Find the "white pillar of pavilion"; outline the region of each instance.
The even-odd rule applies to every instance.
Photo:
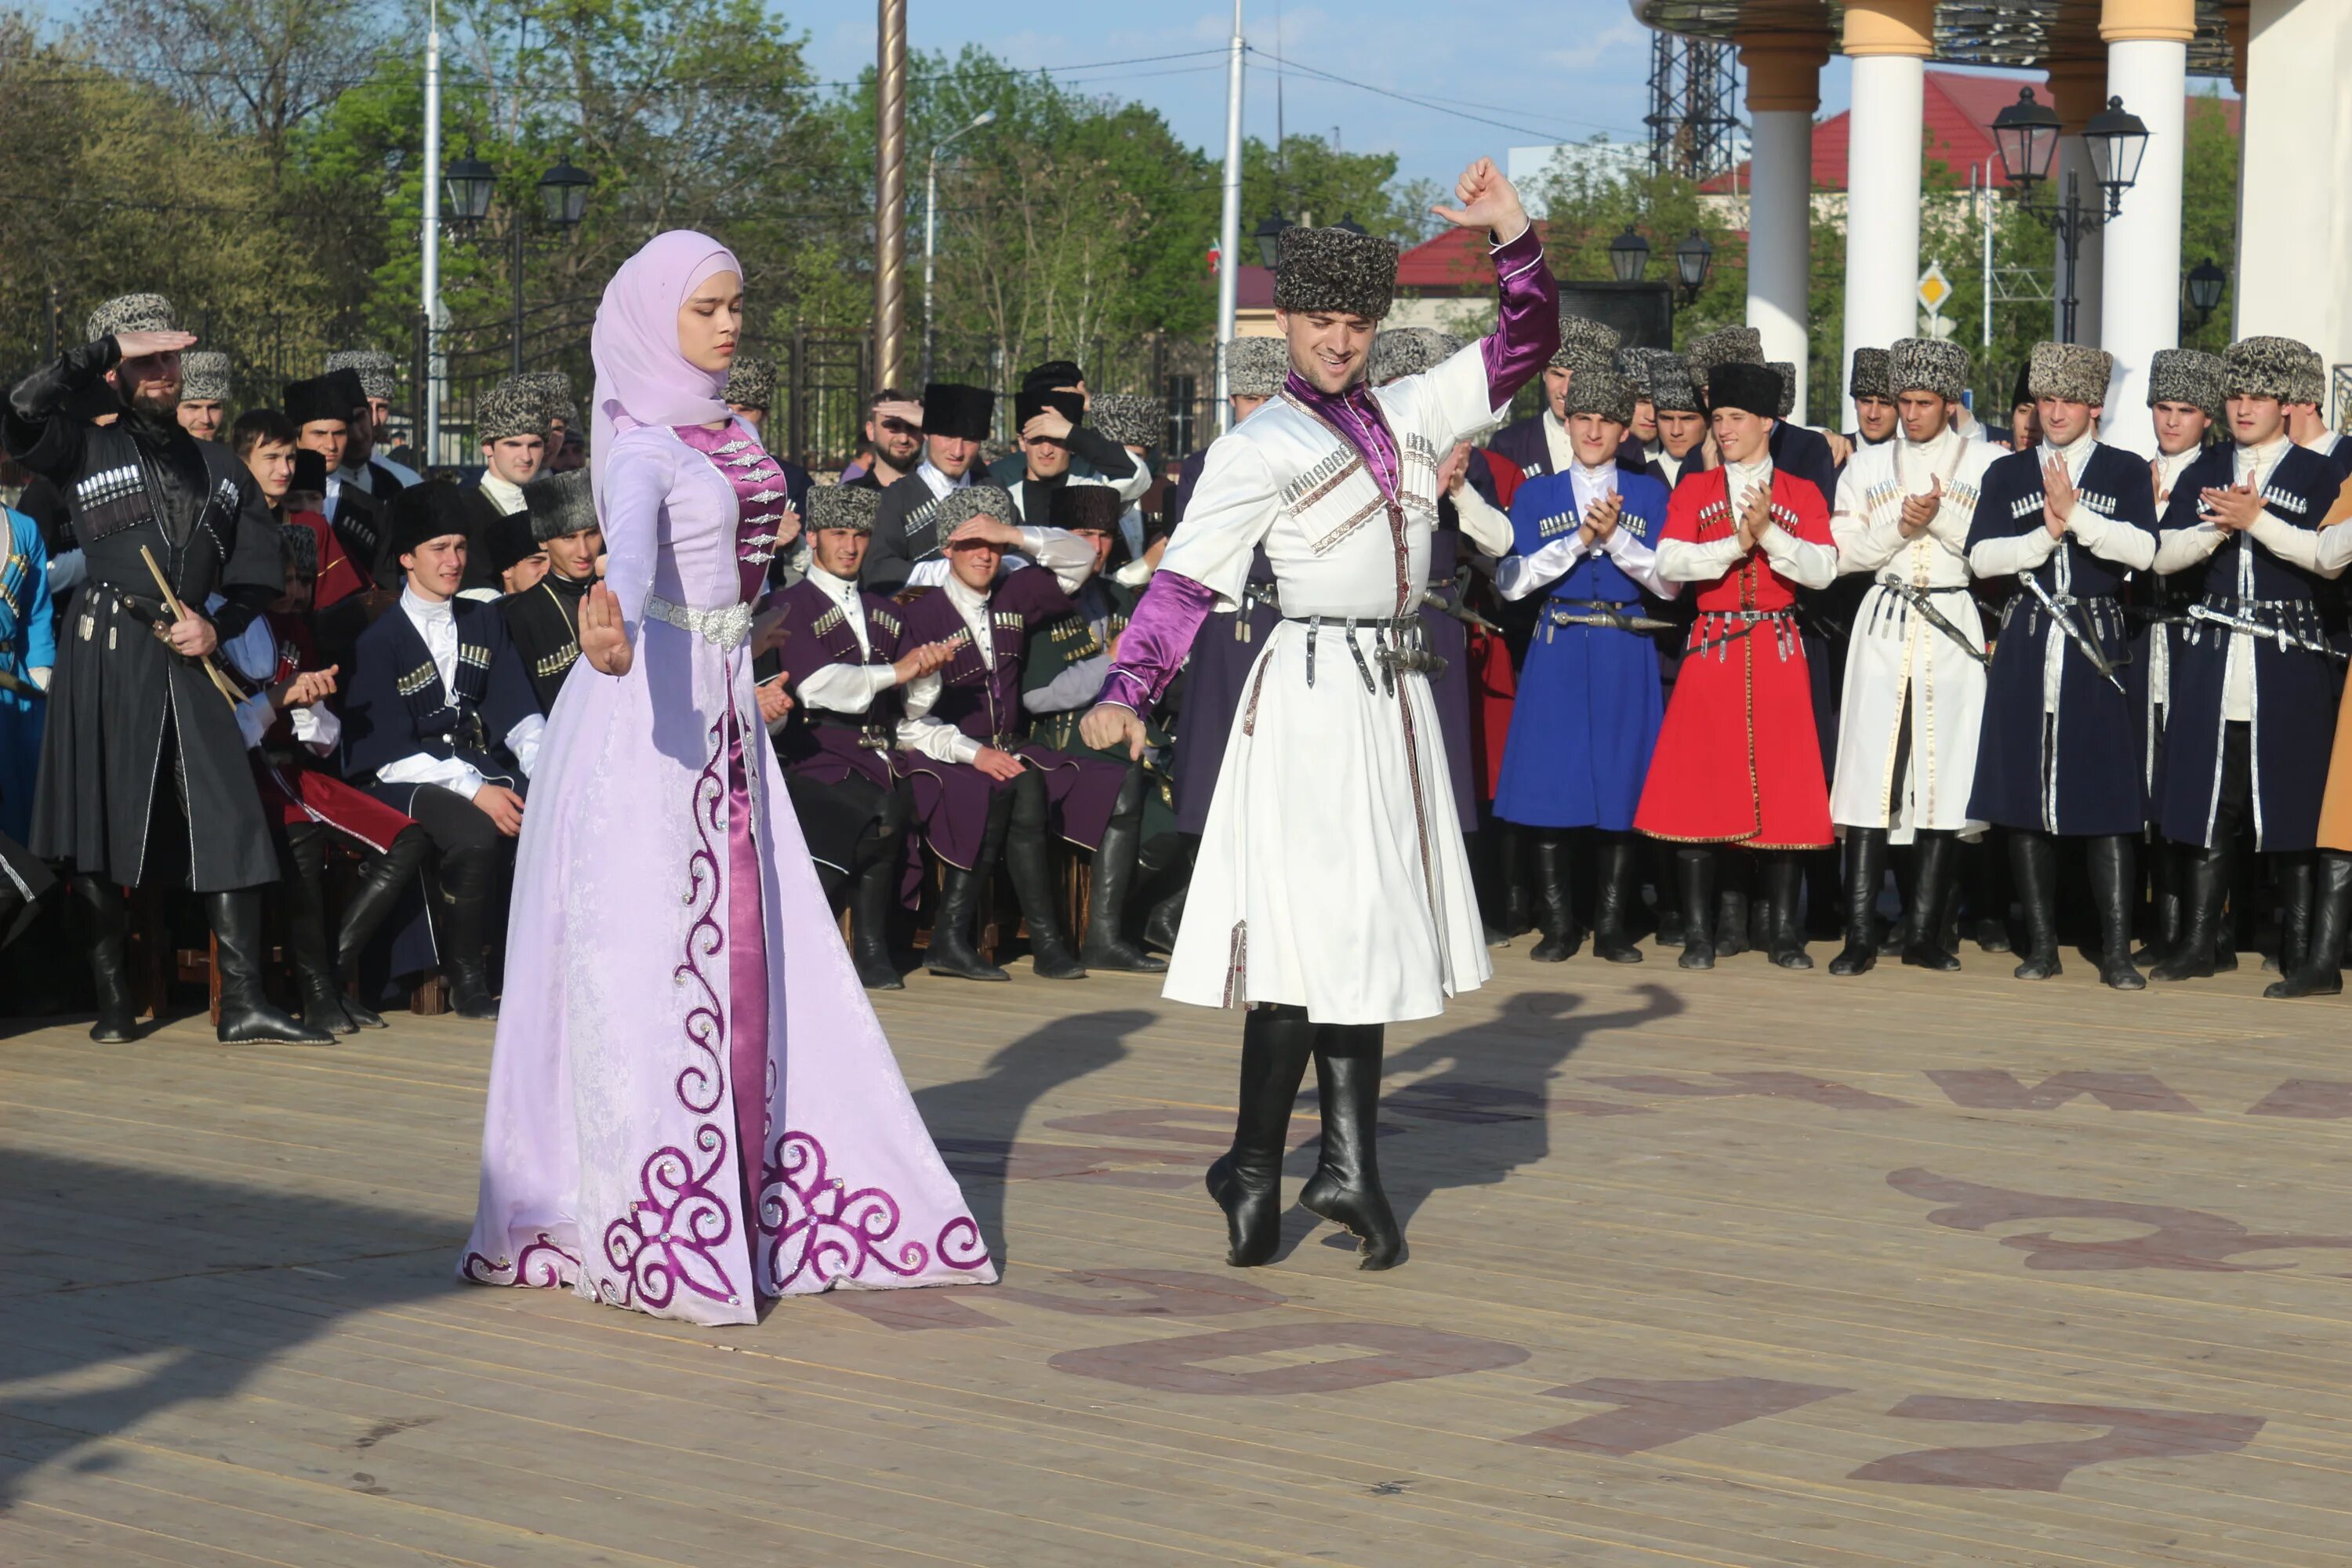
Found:
[[[2340,268],[2352,237],[2352,7],[2334,0],[2252,0],[2248,9],[2237,260],[2232,284],[2235,335],[2273,334],[2297,338],[2318,351],[2330,369],[2352,362],[2352,308],[2347,308]]]
[[[1739,58],[1748,77],[1747,101],[1752,124],[1749,190],[1747,324],[1759,331],[1767,359],[1794,363],[1796,417],[1803,422],[1808,406],[1812,116],[1819,107],[1819,74],[1829,52],[1825,35],[1763,34],[1739,39]]]
[[[1850,385],[1853,353],[1859,347],[1882,347],[1916,332],[1921,204],[1924,63],[1933,49],[1934,0],[1848,0],[1840,50],[1853,60],[1847,185],[1845,296],[1839,385]],[[1843,399],[1841,428],[1854,427],[1851,398]]]
[[[2158,449],[2147,408],[2148,368],[2156,352],[2178,346],[2179,328],[2187,47],[2195,28],[2195,0],[2104,0],[2100,33],[2107,47],[2107,90],[2147,124],[2150,134],[2136,181],[2108,225],[2104,260],[2104,311],[2096,341],[2116,361],[2101,436],[2109,442],[2153,458]]]

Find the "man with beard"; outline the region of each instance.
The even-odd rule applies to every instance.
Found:
[[[951,383],[934,383],[925,388],[921,409],[924,454],[914,468],[884,490],[863,569],[865,584],[870,591],[890,595],[909,585],[933,585],[944,581],[949,572],[937,521],[943,501],[954,491],[972,485],[982,443],[988,438],[995,404],[994,395],[983,388]]]
[[[870,402],[862,433],[870,456],[863,471],[842,482],[856,487],[884,491],[914,470],[924,448],[925,433],[922,405],[893,386],[877,392]]]
[[[523,377],[509,377],[482,395],[476,403],[476,434],[486,467],[479,482],[461,491],[460,501],[468,544],[463,597],[488,602],[501,596],[503,590],[492,545],[492,528],[500,518],[519,516],[528,510],[521,488],[538,475],[543,463],[549,426],[543,389]]]
[[[568,673],[579,658],[580,608],[597,580],[596,562],[603,550],[603,540],[587,469],[539,478],[523,487],[532,544],[544,555],[545,568],[537,582],[499,602],[509,637],[530,680],[541,713],[551,713]]]
[[[388,458],[381,449],[389,438],[393,398],[397,389],[397,366],[389,353],[372,349],[334,351],[328,355],[323,369],[329,376],[347,372],[357,380],[361,401],[353,405],[350,424],[350,438],[341,476],[368,492],[381,505],[401,489],[422,481],[416,470]],[[349,395],[350,383],[340,383]]]
[[[182,355],[182,396],[175,414],[182,428],[198,440],[218,441],[226,420],[226,405],[231,392],[231,364],[226,352],[213,350],[192,350]]]
[[[180,388],[179,353],[193,344],[161,296],[142,293],[108,301],[89,319],[85,342],[17,384],[0,413],[0,443],[25,468],[47,477],[66,494],[88,574],[67,626],[52,684],[31,847],[41,858],[72,863],[74,896],[89,916],[99,1014],[90,1037],[107,1044],[133,1039],[125,887],[184,886],[199,895],[218,943],[219,1040],[327,1044],[331,1038],[273,1007],[264,995],[260,887],[278,879],[277,859],[234,710],[207,665],[222,637],[240,634],[283,590],[278,533],[250,476],[226,447],[190,437],[173,416]],[[210,619],[194,611],[217,592],[225,602]],[[173,588],[167,600],[150,562]]]
[[[349,372],[285,384],[282,394],[284,411],[296,428],[298,450],[316,453],[324,466],[324,488],[318,510],[332,527],[348,557],[368,574],[371,587],[378,577],[383,534],[383,507],[364,487],[345,481],[341,474],[352,445],[352,422],[365,399],[355,378]]]

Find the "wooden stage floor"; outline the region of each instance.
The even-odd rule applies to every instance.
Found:
[[[2138,996],[2106,994],[2072,952],[2063,979],[2035,987],[1970,949],[1962,974],[1785,975],[1751,955],[1693,976],[1671,963],[1533,965],[1523,940],[1444,1021],[1392,1030],[1381,1151],[1412,1250],[1397,1272],[1371,1276],[1297,1212],[1276,1267],[1233,1272],[1199,1171],[1227,1134],[1237,1019],[1162,1005],[1146,979],[983,986],[918,977],[880,1008],[927,1115],[1010,1272],[1003,1288],[796,1299],[751,1330],[698,1331],[546,1293],[461,1287],[450,1270],[470,1216],[488,1028],[424,1019],[333,1050],[219,1047],[190,1022],[130,1047],[92,1047],[78,1027],[0,1026],[0,1202],[15,1260],[0,1279],[0,1565],[72,1565],[1073,1564],[1801,1565],[2303,1565],[2352,1561],[2352,1003],[2263,1003],[2258,971]]]

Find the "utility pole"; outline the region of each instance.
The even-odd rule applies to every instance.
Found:
[[[1240,263],[1240,213],[1242,195],[1242,149],[1244,50],[1242,0],[1234,0],[1230,53],[1226,139],[1219,251],[1216,373],[1214,392],[1220,434],[1231,427],[1229,374],[1225,346],[1234,335],[1237,303],[1237,273]]]
[[[436,3],[429,14],[425,75],[424,184],[422,195],[422,254],[420,309],[426,338],[423,382],[414,389],[417,401],[417,447],[426,466],[438,461],[443,384],[442,362],[434,335],[440,323],[441,61]]]
[[[907,22],[906,0],[878,0],[878,49],[877,88],[877,244],[874,359],[875,388],[896,384],[900,360],[904,322]]]

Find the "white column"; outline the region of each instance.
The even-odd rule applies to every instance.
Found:
[[[2332,0],[2252,0],[2249,9],[2238,256],[2231,287],[2236,335],[2275,334],[2299,339],[2319,351],[2328,366],[2352,361],[2352,317],[2342,300],[2342,247],[2352,224],[2352,105],[2344,101],[2352,86],[2352,9]]]
[[[1748,73],[1747,100],[1752,124],[1748,214],[1747,324],[1759,331],[1767,360],[1791,361],[1796,368],[1795,415],[1801,423],[1808,411],[1812,112],[1818,108],[1818,73],[1827,56],[1826,38],[1778,36],[1740,40],[1740,59]]]
[[[1916,332],[1922,177],[1923,66],[1918,57],[1889,54],[1857,58],[1853,63],[1846,229],[1846,275],[1841,385],[1850,384],[1852,354],[1857,347],[1883,347]],[[1843,428],[1855,427],[1850,397],[1843,403]]]
[[[2116,363],[2101,436],[2111,443],[2152,458],[2157,450],[2147,404],[2148,367],[2156,352],[2179,345],[2187,37],[2112,37],[2108,55],[2108,90],[2147,124],[2150,134],[2137,182],[2122,197],[2120,210],[2108,225],[2104,262],[2105,310],[2097,341]],[[2180,0],[2177,21],[2193,26],[2193,6]]]

